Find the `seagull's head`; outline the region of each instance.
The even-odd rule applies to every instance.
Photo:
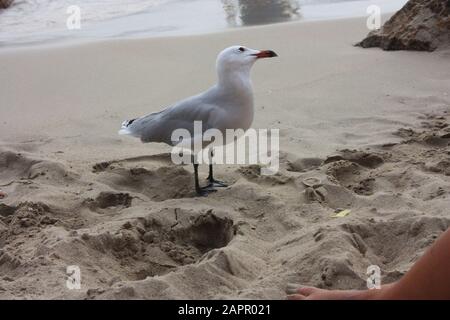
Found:
[[[258,59],[267,58],[277,57],[277,55],[274,51],[270,50],[257,50],[242,46],[237,45],[225,49],[218,55],[217,60],[217,69],[223,72],[230,71],[249,70]]]

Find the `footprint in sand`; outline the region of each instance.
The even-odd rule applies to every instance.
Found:
[[[88,199],[84,201],[90,209],[95,211],[97,209],[104,209],[112,207],[122,207],[126,208],[131,206],[131,203],[133,198],[127,193],[102,192],[94,199]]]
[[[357,194],[362,195],[371,195],[375,192],[376,184],[376,180],[372,172],[372,170],[377,168],[383,164],[385,155],[351,150],[343,150],[340,154],[331,156],[326,159],[323,163],[330,165],[327,169],[327,174],[331,180],[337,182]]]
[[[330,156],[326,159],[325,158],[324,164],[335,162],[341,160],[345,160],[362,166],[368,168],[375,168],[379,166],[385,162],[381,154],[371,153],[361,151],[344,149],[340,153],[336,155]]]

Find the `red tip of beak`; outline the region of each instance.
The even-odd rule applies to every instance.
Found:
[[[263,50],[258,53],[253,55],[255,56],[259,59],[260,58],[268,58],[275,57],[279,56],[273,51],[271,50]]]

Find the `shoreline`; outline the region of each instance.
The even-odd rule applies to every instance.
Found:
[[[55,41],[52,39],[45,41],[39,41],[31,43],[17,44],[6,46],[0,46],[0,55],[18,51],[48,50],[62,48],[73,48],[94,45],[99,45],[111,43],[125,43],[128,41],[133,42],[160,40],[168,39],[168,40],[184,38],[207,37],[218,35],[218,36],[230,33],[238,33],[242,31],[246,32],[254,30],[262,30],[266,28],[276,28],[285,25],[290,26],[315,24],[330,23],[349,20],[361,20],[361,17],[344,17],[340,18],[323,19],[304,21],[291,21],[278,23],[229,28],[222,30],[214,30],[209,32],[205,32],[189,34],[178,34],[168,35],[164,34],[148,36],[112,37],[85,39],[67,39],[59,41]],[[386,14],[381,17],[382,24],[390,18],[393,14]]]
[[[188,19],[173,25],[166,21],[174,21],[176,14],[185,4],[170,1],[167,6],[176,6],[171,20],[169,16],[162,20],[158,19],[150,26],[146,26],[146,21],[152,20],[159,11],[153,12],[132,14],[107,20],[76,30],[69,31],[60,29],[46,32],[39,34],[40,39],[34,40],[3,40],[0,32],[0,49],[9,47],[16,48],[31,48],[35,46],[80,44],[100,41],[170,37],[204,35],[262,26],[269,26],[281,23],[304,23],[359,18],[367,16],[366,7],[373,3],[380,6],[382,16],[392,15],[407,0],[384,0],[380,1],[366,0],[364,1],[356,1],[332,3],[303,5],[299,18],[277,23],[267,23],[259,25],[227,25],[225,18],[214,12],[213,17],[206,20],[194,23]],[[193,11],[200,10],[202,2],[195,5]],[[334,15],[325,15],[322,13],[332,11]],[[219,23],[217,21],[225,20]],[[158,22],[159,26],[154,24]],[[173,12],[165,8],[169,12]]]

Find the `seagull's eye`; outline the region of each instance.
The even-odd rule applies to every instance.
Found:
[[[239,47],[239,49],[237,49],[241,52],[244,52],[245,50],[245,48],[243,47]]]

